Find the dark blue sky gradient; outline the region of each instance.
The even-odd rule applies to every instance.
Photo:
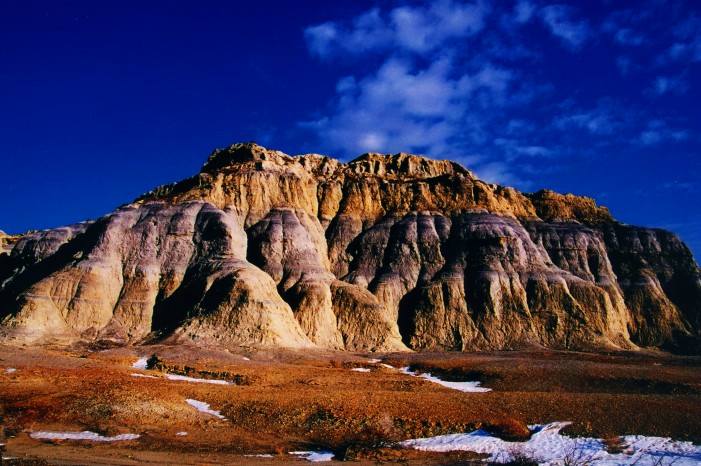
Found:
[[[551,2],[480,2],[465,20],[476,19],[475,31],[435,39],[433,48],[413,48],[392,32],[402,11],[428,21],[416,33],[443,31],[427,4],[401,1],[197,2],[157,1],[0,1],[0,171],[0,229],[10,233],[53,227],[98,217],[158,186],[194,175],[214,148],[251,140],[290,154],[320,152],[347,160],[367,150],[416,152],[461,162],[485,179],[531,191],[545,188],[594,197],[623,222],[670,228],[679,233],[699,258],[701,251],[701,89],[701,8],[697,2],[570,2],[554,8]],[[427,91],[430,98],[413,102],[431,109],[430,115],[404,108],[394,90],[376,93],[396,77]],[[313,27],[326,24],[339,41],[325,43]],[[375,25],[362,31],[358,18],[376,7]],[[447,11],[458,10],[464,2],[448,0],[435,2]],[[433,106],[443,91],[450,93],[446,106]],[[531,13],[522,23],[514,20],[520,7]],[[381,74],[393,65],[396,74]],[[367,39],[353,46],[352,37]]]

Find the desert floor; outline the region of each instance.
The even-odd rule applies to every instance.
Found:
[[[650,352],[602,353],[557,352],[540,350],[476,353],[355,354],[328,352],[152,346],[105,348],[42,349],[0,345],[0,421],[8,456],[22,459],[5,464],[164,464],[310,464],[287,453],[298,450],[326,450],[359,464],[403,462],[407,464],[466,464],[479,457],[470,453],[431,454],[392,447],[399,440],[484,429],[510,440],[528,437],[527,425],[571,420],[566,434],[609,439],[632,433],[701,442],[701,357],[682,357]],[[139,439],[113,442],[93,442],[82,440],[40,440],[29,437],[37,431],[72,432],[87,430],[103,435],[140,434]],[[493,391],[467,394],[399,371],[408,365],[416,372],[429,372],[445,380],[476,380]],[[166,379],[165,373],[236,382],[225,385]],[[157,356],[157,368],[146,370],[131,367],[139,358]],[[225,419],[198,410],[185,400],[206,402]]]

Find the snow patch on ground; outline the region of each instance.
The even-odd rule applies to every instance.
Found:
[[[410,371],[409,367],[405,367],[400,369],[402,373],[412,376],[422,378],[449,388],[465,392],[488,392],[492,390],[488,388],[480,387],[480,382],[456,382],[444,381],[434,376],[429,373],[419,374]]]
[[[15,372],[18,370],[15,368],[7,368],[4,373],[6,374],[10,374]]]
[[[372,371],[368,368],[356,367],[357,368],[352,368],[351,371],[362,372],[368,372]]]
[[[394,367],[388,364],[382,363],[383,364],[379,364],[383,367],[390,369],[395,369]]]
[[[245,361],[250,361],[250,358],[244,356],[242,359]]]
[[[193,407],[198,411],[218,417],[219,419],[226,420],[226,418],[218,411],[210,409],[210,405],[204,402],[192,399],[186,399],[186,402]]]
[[[146,370],[148,369],[147,365],[148,357],[142,357],[132,364],[132,367],[137,369]]]
[[[227,381],[223,380],[203,379],[198,379],[185,376],[170,374],[165,374],[165,377],[170,380],[191,382],[198,383],[205,383],[223,385],[230,385],[231,383]]]
[[[174,435],[179,436],[187,436],[188,434],[188,432],[182,431],[180,432],[178,432]]]
[[[167,379],[177,381],[184,381],[198,383],[206,383],[222,385],[228,385],[232,383],[224,380],[200,379],[194,378],[180,375],[170,374],[163,374]],[[148,369],[148,357],[142,357],[132,364],[132,367],[137,369],[146,370]],[[159,378],[152,376],[146,375],[133,373],[132,376],[140,377],[153,378]],[[245,360],[249,360],[248,359],[244,357]]]
[[[518,454],[538,461],[541,465],[584,464],[595,466],[631,465],[642,466],[654,466],[663,465],[688,466],[701,464],[701,446],[695,446],[690,442],[675,442],[668,438],[637,436],[623,436],[623,453],[611,454],[606,451],[605,446],[600,440],[591,438],[572,438],[560,434],[560,430],[570,423],[564,422],[556,422],[552,424],[529,426],[533,433],[531,439],[525,442],[507,442],[482,430],[464,434],[454,434],[429,438],[408,440],[401,443],[403,446],[426,451],[444,452],[462,450],[491,455],[489,461],[507,462],[514,460]]]
[[[30,438],[48,440],[83,440],[107,442],[116,441],[121,441],[138,439],[141,436],[137,434],[123,434],[111,437],[105,437],[94,432],[89,431],[75,432],[56,432],[38,431],[29,433]]]
[[[381,359],[369,359],[368,362],[371,363],[380,363],[381,361]]]
[[[170,374],[164,374],[164,377],[169,380],[190,382],[197,383],[205,383],[221,385],[231,385],[232,383],[224,380],[206,379],[199,379],[185,376]],[[131,376],[138,377],[155,379],[159,379],[160,377],[149,375],[137,373],[132,373]]]
[[[334,458],[334,454],[330,452],[323,452],[301,451],[294,451],[289,454],[302,457],[310,462],[323,462],[330,461]]]
[[[267,458],[273,458],[273,455],[269,454],[253,454],[249,455],[244,455],[244,457],[250,457]]]

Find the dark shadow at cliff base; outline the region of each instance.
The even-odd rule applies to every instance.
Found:
[[[407,347],[411,348],[411,339],[416,333],[415,317],[416,311],[416,304],[419,298],[418,288],[411,291],[400,300],[398,311],[398,326],[402,341]]]

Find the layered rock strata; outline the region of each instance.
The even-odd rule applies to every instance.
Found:
[[[620,224],[590,199],[544,191],[532,194],[482,182],[460,165],[401,153],[396,155],[366,154],[346,164],[318,154],[293,157],[252,144],[239,144],[215,151],[197,176],[157,189],[93,222],[29,233],[4,244],[7,251],[0,255],[0,311],[3,338],[36,341],[108,340],[123,343],[140,343],[160,339],[230,345],[264,345],[373,351],[507,349],[529,344],[568,349],[659,347],[680,351],[696,351],[701,325],[701,273],[688,248],[672,232]]]

